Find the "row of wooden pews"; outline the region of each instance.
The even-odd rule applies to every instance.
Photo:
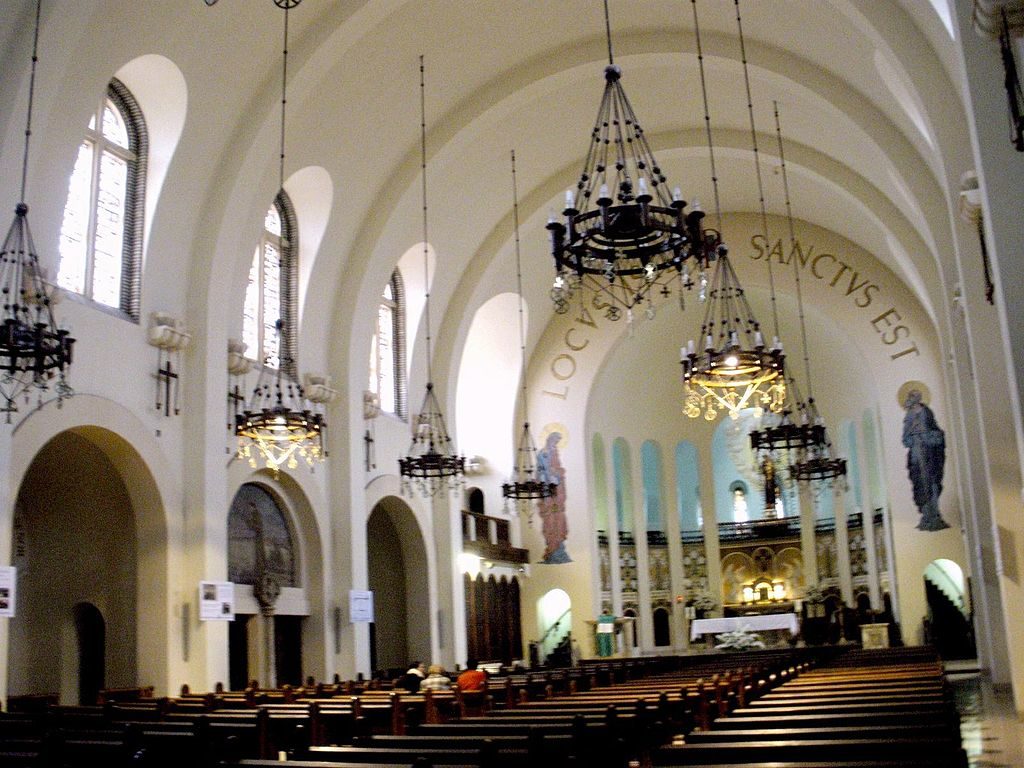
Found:
[[[489,692],[467,697],[454,691],[414,694],[340,683],[279,690],[219,691],[161,699],[118,693],[96,707],[49,707],[34,713],[0,715],[0,768],[75,768],[79,766],[193,768],[233,765],[268,768],[284,753],[295,766],[471,766],[475,768],[510,768],[525,764],[535,768],[585,762],[622,768],[635,759],[646,765],[825,766],[929,766],[965,768],[957,724],[934,654],[903,649],[880,652],[851,652],[790,649],[737,654],[612,661],[566,670],[491,678]]]
[[[506,689],[516,681],[491,680],[498,689],[489,712],[476,717],[408,727],[404,734],[376,734],[357,738],[351,746],[314,746],[296,753],[296,766],[323,767],[325,763],[411,765],[417,760],[438,766],[469,765],[481,768],[509,768],[526,764],[543,768],[583,762],[624,768],[630,760],[649,761],[650,753],[674,735],[692,727],[696,717],[718,701],[745,702],[755,689],[765,689],[811,666],[788,652],[698,659],[693,657],[668,665],[661,659],[650,666],[614,664],[603,679],[594,674],[587,685],[576,684],[561,692],[552,682],[542,688],[528,683],[510,695]],[[270,768],[267,761],[246,760],[241,763],[249,768]]]
[[[967,761],[960,737],[959,721],[943,677],[942,665],[932,651],[917,648],[876,651],[851,651],[826,666],[808,670],[751,701],[728,710],[675,743],[658,748],[651,754],[654,766],[749,766],[770,764],[775,768],[791,766],[833,768],[906,766],[910,768],[966,768]]]

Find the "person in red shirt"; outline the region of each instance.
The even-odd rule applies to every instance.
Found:
[[[467,661],[467,669],[458,676],[456,683],[460,690],[466,692],[483,690],[486,686],[486,682],[487,676],[485,672],[477,669],[479,663],[474,658]]]

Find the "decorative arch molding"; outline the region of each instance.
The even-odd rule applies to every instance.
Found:
[[[282,615],[304,615],[302,635],[302,668],[312,675],[327,675],[331,668],[328,658],[328,635],[327,596],[331,592],[324,563],[331,557],[322,531],[331,530],[322,488],[310,473],[281,471],[276,475],[267,469],[252,471],[244,462],[234,461],[231,466],[228,479],[227,504],[223,510],[207,511],[208,516],[216,516],[211,525],[222,526],[226,536],[231,503],[241,487],[247,484],[255,484],[272,496],[284,517],[291,535],[296,571],[296,587],[283,589],[279,600]]]
[[[145,545],[147,556],[138,558],[136,643],[138,676],[161,690],[170,690],[174,684],[173,660],[181,657],[180,633],[168,631],[174,624],[176,607],[171,598],[172,574],[181,571],[180,547],[170,545],[182,539],[182,518],[169,511],[182,509],[181,490],[169,481],[175,471],[168,471],[169,462],[147,428],[129,411],[107,399],[88,395],[78,395],[64,402],[60,410],[50,406],[33,412],[14,429],[9,479],[11,489],[21,487],[36,456],[52,441],[64,433],[71,432],[88,441],[106,457],[124,485],[134,515],[136,539]],[[13,519],[8,509],[0,512],[0,552],[4,553],[3,562],[9,562]],[[6,659],[1,660],[6,674]]]

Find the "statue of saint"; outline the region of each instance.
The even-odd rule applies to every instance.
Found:
[[[913,498],[921,516],[917,529],[927,531],[935,531],[950,527],[942,518],[939,509],[939,497],[941,493],[945,459],[945,445],[944,434],[937,424],[932,410],[923,402],[921,391],[912,388],[907,394],[903,405],[906,411],[903,422],[902,443],[907,449],[907,467],[913,490]]]

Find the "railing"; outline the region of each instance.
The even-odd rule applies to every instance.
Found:
[[[509,520],[471,512],[462,511],[463,549],[486,559],[520,564],[528,562],[528,550],[514,547],[511,543]]]
[[[793,516],[775,519],[757,520],[739,523],[733,522],[718,523],[719,539],[727,542],[774,538],[800,537],[800,517]],[[665,546],[669,543],[664,531],[646,531],[648,546]],[[704,534],[702,530],[683,530],[680,535],[680,540],[687,544],[697,543],[703,540]],[[826,518],[815,521],[815,533],[828,533],[835,531],[835,518]],[[847,530],[864,528],[864,514],[860,512],[853,512],[847,516]],[[618,535],[619,545],[631,546],[635,544],[634,532],[621,530]],[[876,527],[883,523],[883,509],[875,509],[872,517],[873,523]],[[607,532],[600,529],[597,533],[598,543],[607,546],[609,539]]]
[[[570,615],[572,609],[568,609],[551,624],[542,636],[536,643],[539,653],[540,660],[543,661],[551,653],[561,640],[560,634],[563,621]]]

